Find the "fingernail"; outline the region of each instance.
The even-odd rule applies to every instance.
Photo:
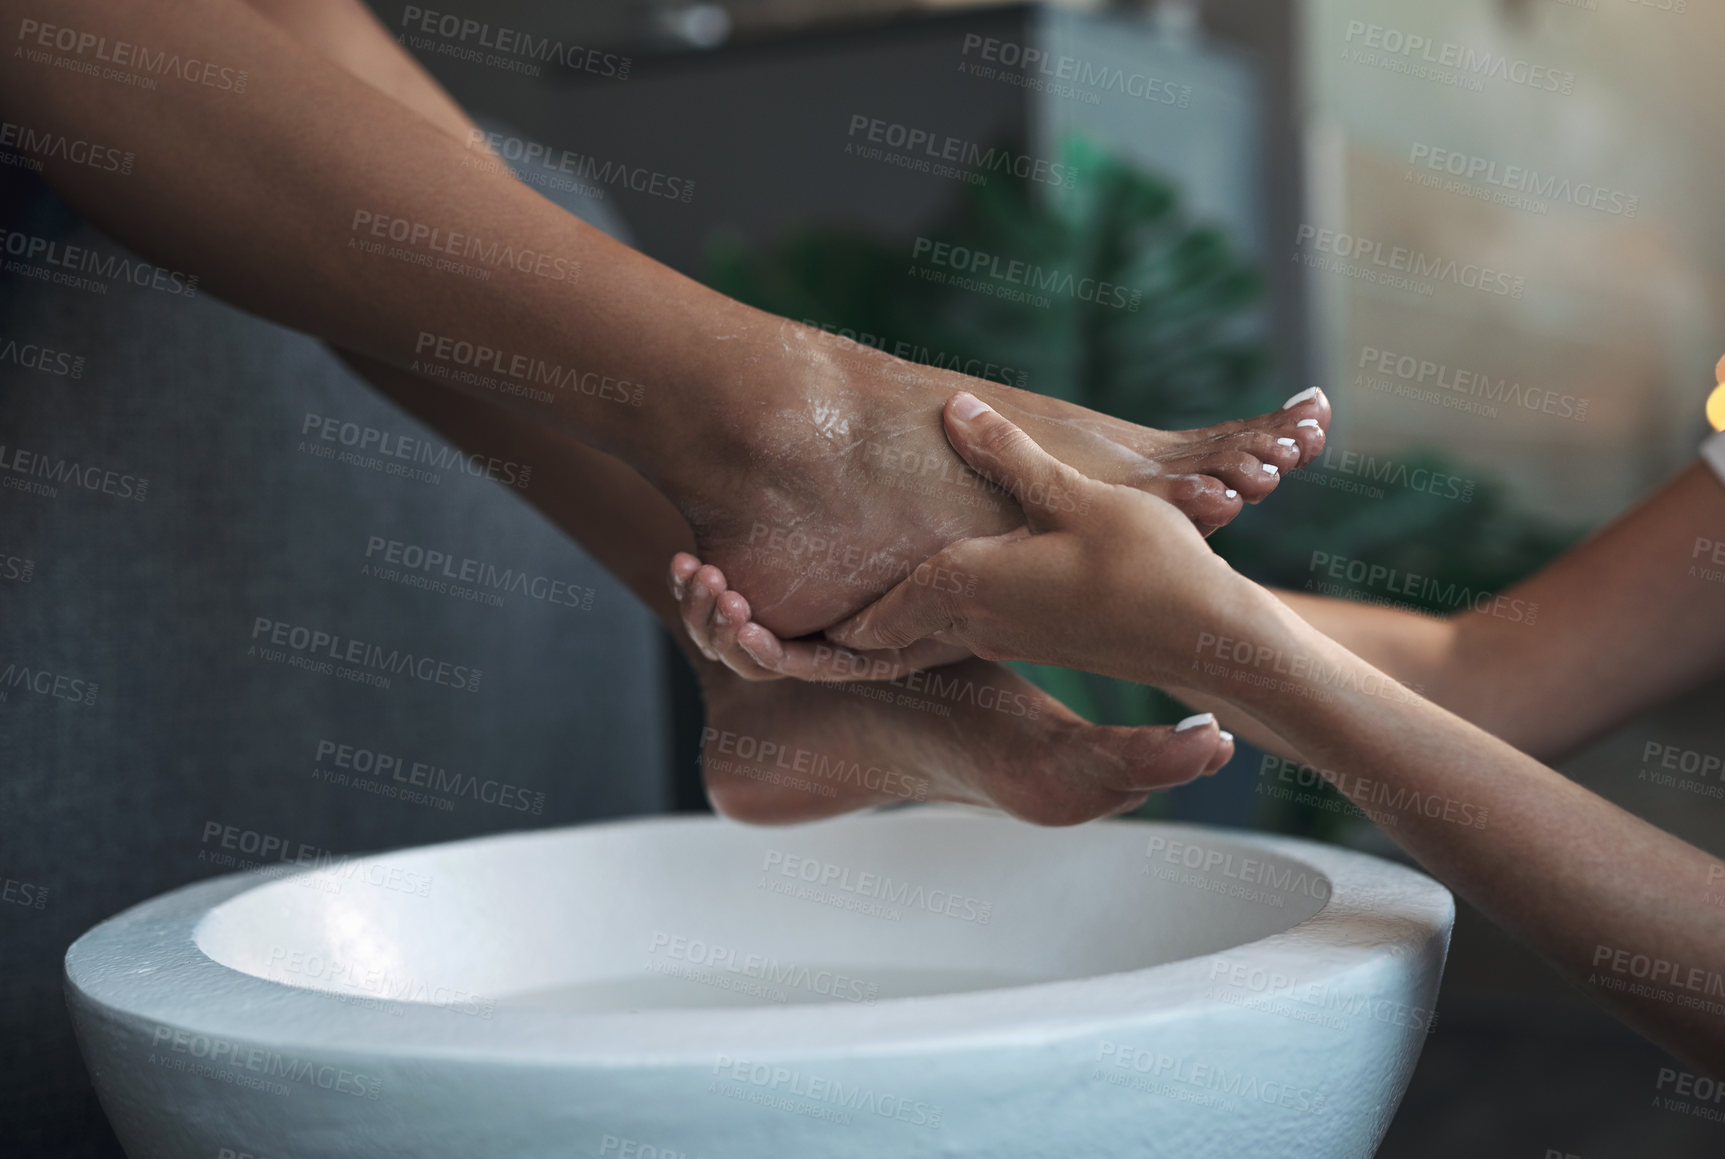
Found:
[[[1279,469],[1276,465],[1268,463],[1263,463],[1262,466],[1264,472],[1269,475],[1274,476],[1279,474]]]
[[[1206,712],[1187,717],[1174,726],[1174,733],[1182,732],[1192,728],[1200,727],[1214,722],[1215,718],[1213,713]]]
[[[1239,495],[1236,489],[1229,489],[1225,490],[1225,497],[1229,499],[1234,499]]]
[[[1277,445],[1292,447],[1297,445],[1296,440],[1290,437],[1281,437],[1276,440]]]
[[[1297,422],[1296,427],[1301,428],[1305,427],[1316,428],[1320,426],[1319,422],[1314,418],[1306,418]]]
[[[968,392],[960,392],[953,402],[953,411],[957,418],[963,421],[970,421],[985,413],[992,408]]]
[[[1281,409],[1285,410],[1293,407],[1300,403],[1316,396],[1319,392],[1319,388],[1315,386],[1306,389],[1290,397],[1283,405]]]

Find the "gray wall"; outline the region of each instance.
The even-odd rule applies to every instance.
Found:
[[[142,502],[60,483],[53,498],[4,487],[0,495],[0,610],[0,1043],[0,1155],[115,1154],[73,1045],[59,986],[64,948],[90,925],[150,895],[231,869],[212,824],[342,853],[661,810],[668,799],[660,630],[625,591],[532,510],[517,490],[446,468],[432,484],[315,457],[301,448],[307,412],[413,437],[437,439],[353,377],[317,343],[199,295],[190,299],[118,283],[106,295],[41,285],[14,274],[0,274],[0,456],[11,466],[19,449],[149,480]],[[481,669],[477,692],[396,677],[386,691],[248,656],[260,615]],[[370,536],[412,543],[594,589],[587,611],[509,593],[499,608],[361,575]],[[342,785],[317,778],[319,741],[364,747],[514,788],[526,811],[444,792],[449,808],[361,791],[394,782],[373,772]],[[119,251],[28,178],[9,168],[0,179],[6,228]],[[25,343],[83,357],[80,377],[18,365]],[[97,686],[90,704],[10,683],[7,668],[65,676],[64,695]],[[0,468],[0,483],[29,478]]]

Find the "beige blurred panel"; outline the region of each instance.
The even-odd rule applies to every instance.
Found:
[[[1621,509],[1670,471],[1664,432],[1706,392],[1691,382],[1672,352],[1682,336],[1673,332],[1704,281],[1674,237],[1671,223],[1652,213],[1613,218],[1573,206],[1545,203],[1547,214],[1492,204],[1448,189],[1421,186],[1406,161],[1351,144],[1345,149],[1346,227],[1355,236],[1416,251],[1436,261],[1484,267],[1526,279],[1520,299],[1436,280],[1428,297],[1352,279],[1343,294],[1342,348],[1331,355],[1348,408],[1348,446],[1361,451],[1390,451],[1416,443],[1443,448],[1470,465],[1507,482],[1530,510],[1593,523]],[[1384,352],[1361,365],[1367,349]],[[1420,363],[1411,376],[1405,372],[1410,358]]]
[[[1526,279],[1520,298],[1472,291],[1439,281],[1426,296],[1318,270],[1309,271],[1320,365],[1345,391],[1348,446],[1381,452],[1427,442],[1509,482],[1526,507],[1560,517],[1595,523],[1628,505],[1695,454],[1713,363],[1725,346],[1725,222],[1715,193],[1725,176],[1725,85],[1714,60],[1725,39],[1725,6],[1692,4],[1680,14],[1604,2],[1589,11],[1553,0],[1459,0],[1440,6],[1408,0],[1311,0],[1305,9],[1307,118],[1325,148],[1317,157],[1309,222],[1446,260],[1483,265]],[[1574,73],[1573,92],[1555,93],[1489,79],[1474,90],[1349,59],[1350,33],[1360,22]],[[1437,398],[1379,381],[1356,390],[1352,385],[1363,347],[1389,350],[1521,387],[1589,401],[1585,422],[1519,407],[1473,408],[1465,391]],[[1574,187],[1598,185],[1636,201],[1633,214],[1536,195],[1505,205],[1516,183],[1450,177],[1414,163],[1418,148],[1449,149],[1505,170],[1531,170]]]

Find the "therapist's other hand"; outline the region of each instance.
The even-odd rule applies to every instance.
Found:
[[[961,646],[988,660],[1019,660],[1085,670],[1146,683],[1189,687],[1201,637],[1247,631],[1275,600],[1213,553],[1188,518],[1163,500],[1137,490],[1091,479],[1047,453],[1016,425],[966,392],[950,397],[943,412],[949,442],[969,466],[1022,504],[1028,525],[1005,535],[957,540],[931,559],[929,573],[957,577],[956,583],[932,584],[910,577],[825,634],[836,643],[860,651],[903,649],[930,639]]]
[[[668,582],[688,637],[706,659],[723,663],[731,672],[750,682],[790,678],[813,682],[885,681],[898,679],[911,672],[968,659],[971,654],[964,648],[932,640],[921,641],[907,648],[864,653],[837,646],[820,637],[783,640],[756,622],[746,597],[730,589],[724,572],[693,555],[682,551],[672,558]]]

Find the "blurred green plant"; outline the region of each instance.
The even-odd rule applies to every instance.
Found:
[[[942,365],[973,357],[1015,371],[1009,382],[1144,425],[1178,430],[1269,410],[1299,386],[1274,383],[1262,323],[1262,273],[1220,229],[1191,220],[1170,183],[1121,161],[1085,138],[1071,137],[1061,145],[1062,160],[1077,176],[1070,186],[1054,188],[990,174],[985,184],[966,186],[957,212],[921,236],[1142,292],[1136,311],[1051,294],[1046,305],[988,296],[907,273],[907,242],[823,224],[797,225],[758,249],[721,237],[708,246],[702,279],[715,289],[774,314],[855,332],[887,350],[908,349]],[[1470,503],[1391,487],[1375,498],[1286,480],[1265,509],[1249,510],[1212,540],[1239,570],[1263,582],[1298,588],[1312,580],[1312,550],[1369,561],[1477,591],[1497,591],[1556,556],[1574,538],[1515,511],[1501,485],[1480,479]],[[1176,701],[1153,689],[1061,669],[1024,665],[1029,677],[1088,719],[1113,724],[1168,723],[1185,713]],[[1329,790],[1319,804],[1271,803],[1262,820],[1282,830],[1329,837],[1358,813]],[[1397,461],[1451,475],[1468,474],[1440,453],[1414,449]],[[1147,816],[1167,810],[1165,794],[1152,799]]]

